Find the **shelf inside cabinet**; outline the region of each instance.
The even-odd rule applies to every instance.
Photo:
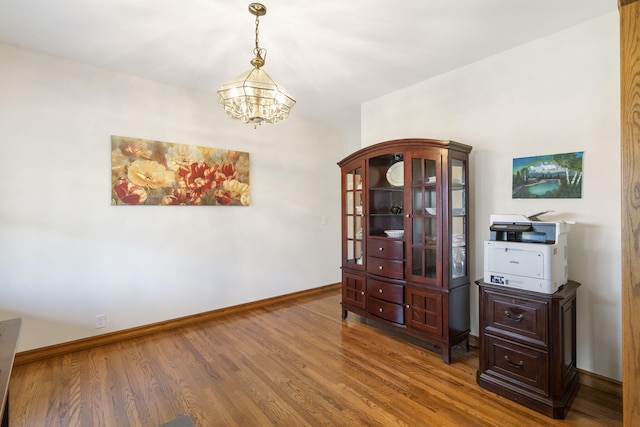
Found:
[[[384,186],[386,187],[376,187],[370,188],[370,191],[387,191],[402,192],[404,191],[404,187],[400,186],[392,186],[388,187]]]

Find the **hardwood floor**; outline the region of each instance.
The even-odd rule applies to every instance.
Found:
[[[474,380],[479,359],[477,350],[453,349],[452,365],[445,365],[438,350],[416,340],[385,329],[351,314],[342,322],[339,292],[331,291],[236,314],[214,320],[49,359],[16,366],[13,371],[10,394],[10,423],[11,427],[68,426],[156,426],[187,413],[197,426],[407,426],[622,426],[622,399],[582,384],[566,420],[553,420],[479,388]]]

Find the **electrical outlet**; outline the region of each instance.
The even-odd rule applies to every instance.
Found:
[[[106,315],[104,314],[100,314],[102,315],[96,315],[95,320],[95,327],[96,329],[105,328],[106,326]]]

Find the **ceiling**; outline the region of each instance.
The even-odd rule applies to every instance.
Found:
[[[359,123],[359,105],[364,102],[536,39],[617,10],[617,0],[263,0],[268,12],[260,21],[260,46],[268,51],[264,70],[293,94],[297,102],[291,114],[340,125]],[[255,17],[248,12],[248,0],[0,0],[0,42],[163,83],[214,94],[220,85],[249,69],[255,43]]]

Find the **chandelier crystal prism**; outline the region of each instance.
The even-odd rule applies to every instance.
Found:
[[[254,68],[244,73],[221,86],[217,93],[219,102],[224,108],[225,114],[231,118],[240,120],[247,124],[260,125],[264,122],[274,124],[287,119],[291,109],[296,102],[291,93],[273,80],[261,67],[265,64],[266,50],[259,47],[258,41],[259,27],[259,17],[266,15],[266,7],[259,3],[251,3],[248,8],[250,13],[256,17],[255,26],[255,44],[254,53],[255,57],[250,62]]]

